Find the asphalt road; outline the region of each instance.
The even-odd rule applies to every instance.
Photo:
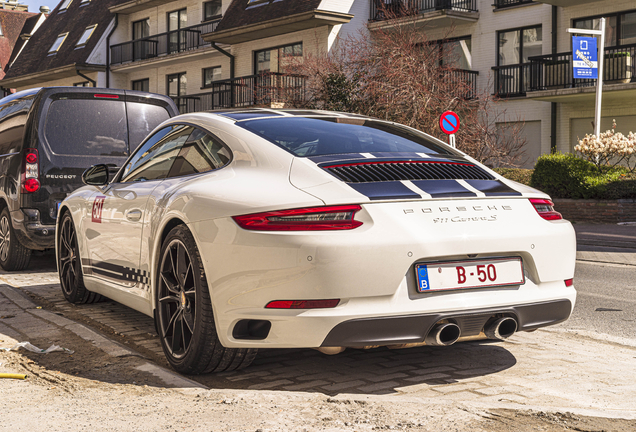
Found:
[[[582,329],[636,340],[636,272],[634,267],[609,264],[577,261],[574,283],[578,293],[576,306],[572,315],[566,323],[562,324],[565,328],[576,329]]]

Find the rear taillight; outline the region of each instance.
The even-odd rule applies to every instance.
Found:
[[[119,97],[118,95],[108,94],[94,94],[94,97],[97,98],[114,99],[119,99]]]
[[[339,303],[341,299],[327,299],[323,300],[285,300],[273,301],[267,304],[265,308],[288,309],[304,309],[327,308],[332,308],[336,307]]]
[[[568,287],[574,286],[573,285],[573,279],[568,279],[563,282],[565,282],[565,286]]]
[[[530,201],[539,215],[543,218],[547,220],[559,220],[563,219],[562,215],[554,210],[554,205],[552,201],[547,199],[530,199]]]
[[[362,208],[358,205],[345,205],[341,206],[330,206],[276,211],[238,216],[232,217],[241,228],[248,230],[273,231],[311,231],[334,230],[349,230],[361,226],[362,222],[354,220],[355,213]]]
[[[32,193],[36,192],[40,189],[39,174],[39,160],[38,151],[35,149],[25,149],[24,151],[22,179],[21,184],[23,193]]]

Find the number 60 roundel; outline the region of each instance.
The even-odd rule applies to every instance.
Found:
[[[92,208],[92,222],[97,223],[101,223],[103,206],[104,204],[105,196],[97,196],[94,201]]]

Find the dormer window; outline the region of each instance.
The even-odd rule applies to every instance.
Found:
[[[59,35],[52,46],[49,51],[49,54],[56,54],[59,50],[64,41],[68,35],[68,32]]]
[[[63,0],[59,8],[59,12],[65,11],[69,6],[71,4],[72,0]]]
[[[87,27],[77,43],[76,47],[84,47],[87,43],[89,39],[94,31],[96,29],[97,25],[94,25]]]

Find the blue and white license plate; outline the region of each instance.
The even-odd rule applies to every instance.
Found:
[[[518,257],[510,258],[495,258],[480,260],[452,261],[444,262],[415,264],[415,270],[419,292],[425,292],[447,290],[483,288],[517,285],[523,285],[525,281],[522,259]]]

